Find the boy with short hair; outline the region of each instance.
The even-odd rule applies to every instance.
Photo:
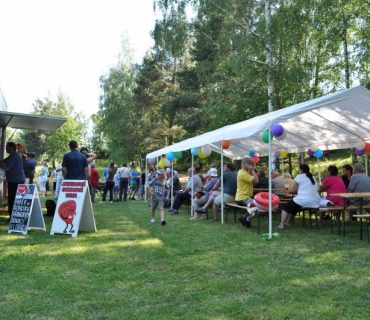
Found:
[[[162,226],[166,225],[166,222],[164,216],[164,190],[168,188],[165,181],[166,177],[166,171],[163,169],[159,169],[157,172],[157,177],[156,177],[149,182],[149,187],[148,189],[150,194],[152,198],[151,203],[151,216],[152,218],[150,222],[155,224],[155,211],[158,207],[160,211],[161,217],[161,222]]]

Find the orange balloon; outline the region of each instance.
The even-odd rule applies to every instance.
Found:
[[[223,149],[225,149],[229,148],[229,147],[231,143],[231,141],[229,140],[221,140],[221,147],[222,145]]]
[[[366,142],[365,146],[365,150],[366,152],[370,152],[370,143]]]

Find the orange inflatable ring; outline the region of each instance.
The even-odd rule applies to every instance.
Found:
[[[260,192],[254,196],[254,200],[259,204],[265,207],[267,207],[269,206],[269,202],[270,194],[267,192]],[[280,200],[278,196],[272,193],[271,194],[271,203],[273,207],[278,205],[280,202]]]

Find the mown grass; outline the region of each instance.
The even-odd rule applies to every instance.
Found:
[[[330,232],[329,225],[324,226],[320,231],[302,226],[302,220],[298,216],[294,227],[280,232],[280,237],[265,241],[256,232],[256,222],[251,230],[234,223],[223,224],[204,221],[189,221],[189,216],[184,207],[180,216],[167,215],[167,226],[160,226],[158,213],[156,224],[151,224],[148,203],[136,201],[128,201],[123,203],[93,204],[97,228],[97,233],[80,232],[77,238],[57,234],[50,237],[51,218],[45,217],[47,232],[31,229],[26,236],[7,233],[6,215],[0,216],[0,269],[1,273],[0,300],[1,319],[359,319],[368,317],[370,244],[365,240],[358,240],[358,223],[350,226],[345,237]],[[267,219],[262,220],[262,231],[267,232]]]

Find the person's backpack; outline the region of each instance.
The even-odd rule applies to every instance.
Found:
[[[54,200],[50,200],[50,199],[45,201],[45,206],[47,210],[47,214],[45,215],[50,216],[54,216],[56,208],[56,202]]]

